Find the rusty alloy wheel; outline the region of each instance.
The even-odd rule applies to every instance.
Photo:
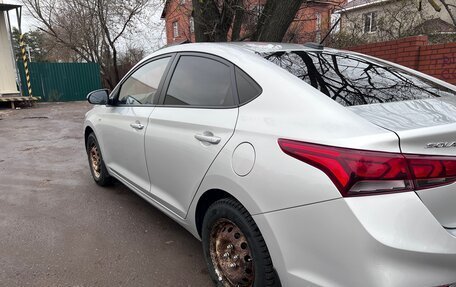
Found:
[[[209,247],[210,255],[218,280],[226,287],[238,287],[242,286],[248,287],[253,286],[255,276],[254,271],[254,267],[252,253],[248,245],[246,237],[237,225],[230,220],[222,218],[220,219],[213,225],[210,236],[210,242]]]
[[[96,178],[100,178],[101,172],[101,163],[100,154],[99,152],[96,144],[93,144],[90,149],[90,157],[91,167]]]

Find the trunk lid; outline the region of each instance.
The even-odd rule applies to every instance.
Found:
[[[362,117],[379,126],[396,133],[399,137],[401,152],[408,154],[454,156],[456,157],[456,97],[443,97],[439,98],[396,102],[381,104],[364,105],[349,107],[349,109]],[[418,195],[431,212],[442,225],[447,228],[456,228],[456,182],[449,185],[416,191]]]

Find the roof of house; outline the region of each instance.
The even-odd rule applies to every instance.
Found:
[[[435,18],[435,19],[428,20],[419,25],[414,29],[419,32],[424,34],[445,33],[452,32],[456,32],[456,26],[453,25],[439,18]]]
[[[373,5],[378,4],[385,2],[392,1],[390,0],[354,0],[347,3],[341,7],[338,12],[343,12],[347,11],[361,8]]]
[[[161,19],[164,19],[166,16],[167,9],[169,4],[170,0],[166,0],[161,16]]]
[[[0,2],[0,11],[8,11],[13,9],[22,7],[22,5],[18,4],[11,4]]]

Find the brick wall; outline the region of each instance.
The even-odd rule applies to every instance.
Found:
[[[456,84],[456,43],[442,44],[429,44],[427,36],[416,36],[385,42],[361,45],[348,48],[350,50],[366,54],[394,62],[425,73],[453,84]]]

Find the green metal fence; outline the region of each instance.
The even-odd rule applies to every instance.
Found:
[[[101,88],[100,68],[98,64],[94,63],[47,63],[33,62],[29,64],[32,92],[33,96],[42,98],[42,101],[74,101],[85,100],[86,95],[91,91]],[[20,61],[18,65],[21,78],[23,94],[28,95],[25,78],[24,67]]]

